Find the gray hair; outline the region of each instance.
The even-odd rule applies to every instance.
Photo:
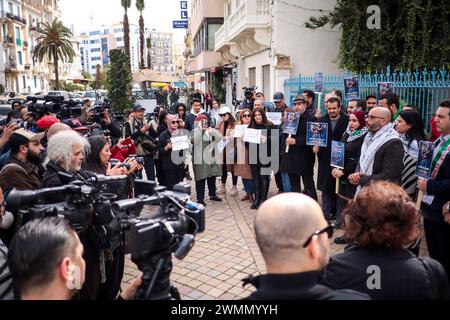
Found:
[[[48,143],[46,163],[53,161],[59,164],[63,161],[63,166],[65,170],[69,171],[70,164],[73,150],[73,146],[77,145],[81,146],[83,150],[85,155],[89,152],[89,144],[87,140],[74,131],[63,131],[58,133],[51,137]]]

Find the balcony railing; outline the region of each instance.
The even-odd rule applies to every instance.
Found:
[[[227,21],[229,26],[229,39],[233,39],[235,37],[246,28],[265,27],[270,23],[270,0],[246,0],[237,8],[235,12],[230,15]]]
[[[215,50],[217,50],[224,45],[225,41],[225,24],[219,28],[215,34]]]
[[[17,63],[15,62],[7,62],[9,63],[5,63],[5,71],[8,70],[12,70],[17,69]]]

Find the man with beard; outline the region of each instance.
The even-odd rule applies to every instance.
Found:
[[[41,178],[38,173],[41,162],[41,153],[45,150],[40,142],[45,133],[36,134],[23,128],[15,131],[11,136],[9,142],[11,157],[0,173],[0,186],[6,194],[14,188],[20,190],[34,190],[41,188]],[[15,221],[9,229],[0,231],[0,235],[4,243],[8,246],[16,228],[17,217],[15,217]]]

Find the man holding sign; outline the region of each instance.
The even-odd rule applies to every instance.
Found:
[[[288,173],[291,185],[291,191],[301,193],[301,179],[303,179],[303,183],[305,187],[306,194],[317,201],[317,196],[313,176],[314,160],[314,155],[310,147],[306,143],[306,139],[307,123],[315,120],[314,114],[307,113],[307,102],[303,95],[298,95],[293,99],[294,112],[300,114],[300,118],[297,123],[296,129],[288,125],[286,129],[295,129],[295,132],[289,130],[284,132],[282,144],[282,152],[285,153],[281,159],[280,171]],[[286,115],[286,124],[289,124],[290,115],[296,115],[288,112]],[[287,150],[286,145],[290,148]]]
[[[450,225],[445,223],[442,211],[444,204],[450,201],[450,101],[448,100],[441,103],[436,113],[436,122],[437,130],[443,135],[435,142],[431,170],[431,176],[429,181],[422,178],[418,178],[418,189],[424,193],[422,205],[422,210],[424,218],[424,226],[428,249],[431,258],[438,260],[443,266],[446,271],[448,276],[450,276]]]
[[[326,147],[320,148],[315,146],[312,151],[318,155],[319,166],[317,186],[318,190],[322,191],[323,210],[326,218],[330,220],[332,214],[336,214],[336,199],[335,188],[336,179],[334,179],[331,173],[332,169],[330,165],[331,155],[331,147],[332,141],[341,141],[342,137],[348,128],[349,117],[342,112],[341,105],[341,101],[337,98],[329,98],[327,106],[327,115],[317,121],[328,124],[328,137]]]

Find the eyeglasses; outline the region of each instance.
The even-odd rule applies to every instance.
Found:
[[[384,117],[374,116],[369,115],[365,118],[370,120],[375,119],[384,119],[382,120],[386,119]]]
[[[309,247],[308,246],[312,240],[312,238],[326,232],[328,236],[329,239],[331,239],[333,235],[334,231],[334,225],[332,224],[322,229],[317,230],[309,237],[308,238],[303,245],[303,248]]]
[[[180,124],[180,121],[173,121],[170,123],[175,124]]]

